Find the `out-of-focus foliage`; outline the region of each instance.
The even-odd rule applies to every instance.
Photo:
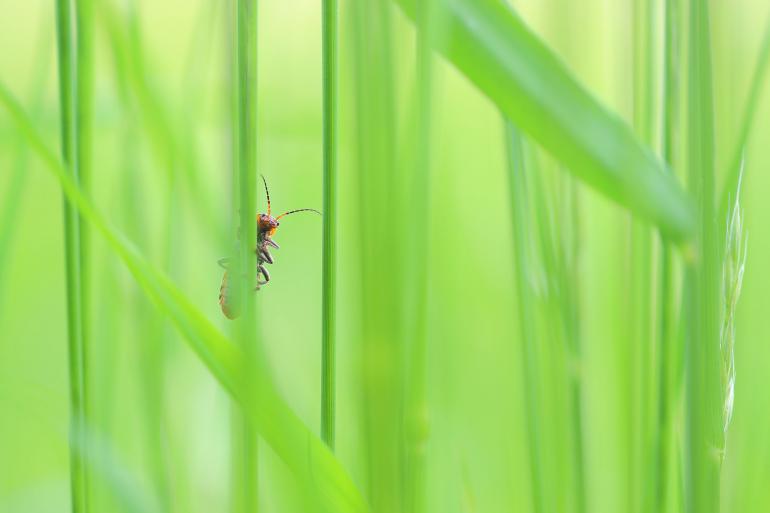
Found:
[[[639,383],[659,382],[658,348],[646,353],[639,333],[656,334],[660,320],[659,242],[653,229],[636,227],[628,210],[578,181],[559,162],[585,165],[576,175],[603,181],[585,157],[557,151],[564,128],[526,108],[527,98],[504,98],[525,136],[512,160],[500,107],[505,74],[464,54],[450,20],[436,8],[431,43],[446,48],[450,58],[435,57],[430,78],[430,109],[417,83],[415,23],[395,2],[340,3],[338,203],[336,456],[371,506],[401,505],[416,490],[398,479],[419,476],[429,512],[578,511],[596,512],[639,511],[648,482],[662,486],[664,512],[682,511],[684,395],[675,389],[665,441],[671,444],[663,466],[649,467],[639,449],[652,444],[646,397],[658,397]],[[216,262],[233,251],[237,212],[231,203],[233,22],[230,2],[95,0],[95,60],[93,168],[89,195],[96,207],[151,265],[170,277],[186,302],[220,333],[233,334],[217,303],[222,270]],[[92,235],[89,261],[92,418],[92,511],[135,511],[146,507],[181,513],[227,511],[232,501],[231,402],[223,388],[189,348],[164,311],[154,306],[105,240]],[[62,513],[69,511],[68,376],[61,190],[4,110],[0,109],[0,513]],[[712,3],[710,24],[713,76],[716,200],[730,199],[715,225],[735,230],[734,194],[722,195],[740,143],[744,168],[740,198],[742,234],[731,232],[730,255],[743,277],[739,302],[728,292],[729,328],[734,399],[724,447],[713,448],[721,463],[720,505],[723,512],[764,513],[770,509],[770,438],[769,344],[770,236],[767,232],[770,149],[761,143],[770,135],[769,82],[752,83],[770,6],[759,0]],[[259,0],[257,168],[269,180],[274,211],[322,206],[320,2]],[[280,396],[313,433],[320,433],[321,325],[321,222],[300,215],[281,219],[270,283],[256,294],[265,366]],[[573,81],[543,92],[546,105],[574,108],[567,94],[577,83],[597,101],[596,111],[638,128],[639,83],[633,39],[638,2],[547,0],[511,2],[529,31],[556,54],[565,68],[546,76]],[[53,2],[12,0],[0,6],[0,80],[20,100],[48,147],[58,150],[59,126]],[[259,499],[263,511],[307,511],[300,484],[278,454],[260,442]],[[686,172],[686,44],[679,49],[671,170],[683,191],[693,185]],[[424,408],[400,419],[408,398],[412,343],[421,314],[425,324]],[[645,113],[654,129],[637,137],[656,157],[648,170],[663,170],[663,101],[656,92]],[[650,50],[653,85],[664,83],[662,2],[649,2],[654,11]],[[692,255],[671,247],[673,326],[686,316],[681,312],[683,268]],[[515,47],[502,19],[468,28],[493,48]],[[591,124],[570,129],[610,155],[614,148]],[[430,162],[427,197],[415,189],[414,162]],[[684,350],[675,352],[667,383],[683,387]],[[641,206],[624,201],[660,221],[672,205]],[[675,27],[686,43],[690,22],[683,4]],[[422,473],[405,471],[416,450],[425,464]],[[748,103],[755,118],[745,138],[743,111]],[[288,423],[278,438],[304,443]],[[466,14],[474,2],[451,0],[455,13]],[[307,445],[290,447],[297,461],[311,453]],[[507,72],[526,82],[526,62]],[[428,145],[425,156],[413,147],[416,136]],[[429,137],[417,120],[428,111]],[[720,249],[728,235],[722,230],[714,242]],[[640,289],[645,270],[655,278]],[[675,328],[667,338],[683,342]]]

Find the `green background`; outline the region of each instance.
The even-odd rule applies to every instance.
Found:
[[[521,329],[516,300],[504,129],[498,110],[449,64],[439,58],[433,79],[430,203],[406,206],[389,214],[388,230],[394,242],[413,236],[415,212],[426,213],[428,258],[427,371],[430,436],[427,443],[427,502],[430,512],[530,511],[532,507],[518,338]],[[92,195],[101,211],[174,279],[188,298],[226,333],[231,329],[216,304],[222,274],[216,260],[229,253],[230,198],[228,2],[163,0],[138,2],[143,69],[137,74],[143,86],[122,76],[104,19],[97,15],[94,170]],[[149,304],[119,261],[95,236],[91,261],[94,428],[115,457],[107,467],[126,480],[97,477],[92,492],[99,511],[122,511],[121,492],[136,497],[156,495],[155,469],[164,468],[173,512],[227,511],[230,489],[230,401],[163,317]],[[68,512],[68,387],[61,192],[2,113],[0,119],[0,212],[10,212],[0,246],[0,513]],[[575,364],[582,381],[586,508],[591,513],[625,511],[635,479],[629,442],[639,428],[629,417],[622,362],[633,355],[633,328],[623,320],[628,298],[631,217],[626,210],[579,184],[577,283],[583,359]],[[764,94],[748,145],[742,202],[749,242],[743,292],[737,310],[735,406],[722,473],[722,511],[748,513],[770,511],[770,343],[770,232],[767,228],[770,152],[770,96]],[[258,166],[269,182],[274,209],[322,208],[320,1],[259,1]],[[301,213],[281,222],[271,284],[258,293],[261,336],[278,388],[301,419],[318,433],[320,383],[321,221]],[[344,30],[340,40],[340,172],[339,203],[337,455],[367,495],[359,357],[361,261],[356,172],[352,36]],[[603,104],[632,123],[632,5],[608,0],[518,1],[517,11]],[[0,6],[0,79],[19,97],[50,145],[59,148],[53,2],[8,0]],[[726,168],[770,6],[761,0],[711,1],[718,171]],[[263,511],[302,511],[290,474],[263,443],[259,466]],[[400,112],[407,112],[414,73],[413,25],[395,9],[393,90]],[[399,148],[406,146],[408,115],[398,116]],[[565,481],[547,483],[555,496],[564,496]],[[170,149],[163,130],[171,130],[180,147]],[[22,169],[19,193],[11,191],[16,169]],[[563,422],[558,416],[544,419],[546,426]],[[168,177],[169,157],[178,176]],[[408,272],[394,265],[393,276]],[[149,421],[159,415],[161,429]]]

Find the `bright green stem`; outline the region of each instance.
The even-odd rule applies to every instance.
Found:
[[[661,235],[660,260],[660,288],[658,294],[658,337],[660,341],[657,364],[659,369],[658,400],[660,431],[657,443],[657,477],[656,492],[657,500],[653,510],[663,512],[679,492],[677,468],[679,464],[676,422],[676,414],[681,381],[680,369],[682,342],[676,331],[677,319],[674,286],[675,282],[673,252],[671,244]],[[675,168],[678,125],[677,113],[679,105],[681,32],[680,27],[680,0],[666,0],[664,10],[663,87],[662,112],[662,157],[671,170]]]
[[[87,475],[81,450],[85,445],[82,439],[83,430],[78,428],[85,419],[84,345],[83,336],[82,301],[80,258],[81,243],[77,210],[65,199],[64,208],[65,269],[66,277],[69,369],[71,438],[70,443],[71,501],[73,513],[83,513],[87,511]],[[77,159],[77,132],[76,73],[75,36],[72,29],[72,4],[67,0],[57,0],[56,7],[57,38],[62,157],[66,168],[75,181],[79,182]]]
[[[758,104],[763,90],[763,86],[767,72],[770,67],[770,17],[768,17],[763,39],[751,82],[749,94],[743,115],[741,119],[739,136],[732,154],[728,174],[722,189],[719,212],[719,222],[724,223],[727,218],[730,201],[735,199],[745,150],[758,108]]]
[[[532,272],[529,250],[530,244],[527,236],[528,204],[522,144],[521,138],[517,130],[511,123],[506,122],[507,134],[508,166],[514,249],[516,258],[515,269],[521,336],[522,383],[524,388],[525,410],[533,508],[535,513],[542,513],[546,512],[542,474],[541,433],[539,403],[539,385],[540,378],[537,374],[539,367],[536,345],[537,341],[534,327],[535,311],[534,306],[536,299],[530,283]]]
[[[403,506],[403,482],[404,470],[402,363],[404,359],[403,329],[404,314],[400,303],[405,274],[391,271],[405,268],[403,237],[391,229],[393,212],[406,211],[402,182],[398,174],[403,170],[394,165],[395,113],[391,37],[392,12],[389,0],[372,0],[350,4],[355,40],[353,46],[356,78],[357,178],[359,186],[358,213],[361,279],[360,283],[362,327],[360,375],[364,433],[370,502],[374,511],[381,512],[399,511]]]
[[[77,113],[76,117],[77,135],[76,139],[78,176],[84,190],[88,192],[90,188],[92,171],[93,120],[94,100],[94,65],[93,0],[75,0],[76,26],[77,37],[76,48],[77,57],[76,100]],[[90,268],[88,261],[90,236],[81,219],[79,223],[81,249],[80,253],[82,306],[84,347],[84,382],[88,384],[88,336],[90,301]],[[89,401],[86,396],[86,406]]]
[[[336,274],[337,180],[337,102],[338,86],[337,51],[338,11],[337,0],[323,0],[322,38],[323,54],[323,204],[324,216],[323,220],[322,305],[322,374],[321,397],[321,436],[325,443],[333,450],[335,446],[335,367],[336,327],[335,320],[336,302]]]
[[[653,234],[651,229],[634,219],[631,228],[631,317],[632,322],[631,353],[633,357],[631,361],[630,414],[631,437],[630,510],[641,513],[653,510],[656,503],[657,442],[659,436],[657,380],[654,355],[659,352],[657,334],[653,329],[653,298],[651,285],[653,277]],[[655,120],[655,80],[654,67],[655,15],[653,2],[646,0],[634,0],[633,58],[634,66],[633,122],[636,133],[643,142],[654,148]]]
[[[688,155],[689,185],[697,204],[698,229],[695,244],[695,255],[686,272],[685,305],[688,324],[686,347],[686,384],[685,481],[686,505],[688,513],[716,513],[720,507],[720,472],[724,439],[722,418],[721,367],[719,331],[720,309],[720,266],[718,252],[719,242],[716,228],[714,152],[714,121],[709,18],[708,3],[701,0],[690,0],[689,25],[688,96]]]
[[[407,478],[405,492],[407,513],[419,513],[426,510],[425,486],[426,482],[426,447],[430,433],[430,422],[426,391],[428,266],[430,227],[430,171],[431,95],[433,73],[430,41],[435,35],[436,18],[433,8],[433,0],[426,0],[418,6],[417,21],[418,25],[416,75],[416,107],[413,112],[416,117],[417,134],[413,158],[410,202],[413,206],[413,226],[408,243],[412,257],[413,275],[405,289],[414,311],[407,337],[409,344],[407,363],[405,427],[407,449],[406,454]]]
[[[93,36],[93,13],[92,0],[75,0],[76,53],[75,124],[77,132],[76,139],[76,156],[77,177],[84,192],[89,194],[91,179],[93,130],[94,77]],[[87,223],[78,215],[80,291],[81,339],[82,420],[85,427],[91,424],[91,366],[90,362],[93,351],[90,344],[90,310],[91,266],[89,262],[90,246],[90,238]],[[83,484],[86,503],[90,501],[89,483],[87,479]],[[88,445],[84,444],[81,449],[81,456],[88,461]],[[87,429],[77,436],[84,437]]]
[[[579,207],[578,184],[574,178],[565,176],[561,178],[567,180],[570,207],[567,216],[571,222],[572,232],[572,240],[566,240],[563,251],[569,254],[568,263],[563,263],[561,273],[561,288],[565,297],[561,302],[564,331],[570,351],[569,355],[568,382],[570,401],[570,412],[572,436],[572,464],[575,477],[575,492],[576,512],[581,513],[587,511],[586,471],[584,442],[583,415],[584,405],[582,388],[584,381],[582,370],[584,360],[581,337],[579,303],[580,285],[578,265],[579,241],[579,222],[580,216]],[[566,218],[562,224],[569,226]]]
[[[238,184],[237,198],[233,198],[239,207],[239,238],[238,257],[232,270],[233,282],[243,313],[236,325],[236,331],[246,359],[246,376],[253,376],[256,371],[256,362],[258,347],[256,323],[256,303],[254,289],[257,280],[255,247],[257,242],[255,214],[256,210],[257,160],[257,0],[238,0],[236,4],[236,96],[237,108],[236,135],[237,155],[233,169],[233,181]],[[233,482],[234,511],[241,513],[255,513],[258,505],[257,478],[258,459],[256,435],[250,422],[238,412],[235,421],[233,436],[233,460],[235,475]],[[255,394],[253,380],[248,380],[246,394],[250,397]]]

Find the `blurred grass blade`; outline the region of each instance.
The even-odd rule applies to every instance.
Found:
[[[385,512],[399,511],[404,503],[405,447],[403,443],[403,413],[404,311],[400,306],[406,280],[405,273],[391,271],[405,268],[407,264],[402,236],[392,229],[393,213],[407,211],[407,199],[403,189],[404,180],[402,174],[407,167],[396,165],[396,131],[397,109],[393,44],[393,6],[390,0],[370,0],[350,4],[353,40],[354,86],[356,105],[356,178],[358,182],[358,200],[356,216],[359,230],[359,289],[361,308],[360,355],[361,405],[364,446],[363,459],[367,468],[368,498],[374,510]]]
[[[103,236],[109,246],[122,260],[148,297],[169,317],[191,347],[214,376],[241,405],[259,433],[293,472],[299,484],[322,512],[367,512],[368,508],[346,471],[325,445],[305,426],[280,397],[268,374],[264,359],[255,361],[256,373],[246,376],[243,352],[214,327],[167,277],[155,268],[124,239],[120,233],[113,229],[78,187],[59,160],[35,130],[29,119],[4,85],[0,85],[0,102],[6,109],[18,129],[58,180],[68,200],[77,208],[84,219]]]
[[[171,107],[171,102],[151,78],[154,74],[148,65],[153,57],[143,44],[139,15],[133,1],[126,4],[126,14],[122,16],[118,8],[111,2],[100,1],[96,5],[96,13],[104,26],[110,43],[109,47],[114,61],[117,81],[124,103],[128,98],[126,93],[131,92],[136,100],[154,157],[163,169],[169,188],[180,178],[196,207],[193,212],[200,212],[199,221],[208,228],[207,233],[217,242],[224,245],[224,241],[219,239],[224,221],[222,210],[207,192],[201,176],[201,164],[200,145],[196,143],[194,136],[196,125],[187,118],[177,119]],[[186,116],[192,117],[201,107],[199,102],[193,102],[185,105]]]
[[[690,199],[671,174],[665,172],[665,165],[637,140],[629,127],[600,104],[577,82],[549,48],[530,31],[514,11],[503,2],[495,0],[445,0],[446,37],[440,40],[438,47],[499,109],[527,135],[546,149],[579,178],[638,215],[658,225],[665,234],[678,241],[686,240],[694,233],[695,219]],[[417,0],[398,0],[410,17],[414,18]]]
[[[91,187],[94,96],[94,59],[93,0],[74,0],[76,69],[75,76],[75,125],[77,133],[75,144],[77,172],[76,176],[82,190],[88,195]],[[82,422],[90,422],[92,414],[92,371],[91,356],[93,352],[90,341],[91,319],[91,275],[89,230],[82,217],[78,215],[79,257],[81,344]],[[84,511],[89,511],[95,507],[92,503],[89,479],[87,473],[84,485]]]
[[[770,63],[770,17],[769,15],[765,28],[764,34],[757,61],[751,81],[748,97],[739,128],[739,136],[734,148],[721,195],[720,206],[718,213],[720,222],[726,222],[731,201],[735,201],[738,194],[738,187],[745,150],[754,121],[766,76]]]
[[[415,90],[410,125],[415,127],[413,155],[407,165],[411,170],[409,203],[412,207],[412,227],[405,241],[412,264],[406,272],[408,277],[404,291],[404,296],[413,314],[408,320],[405,335],[407,341],[405,391],[406,472],[405,479],[405,511],[409,513],[421,513],[427,510],[428,460],[427,456],[430,433],[431,412],[428,397],[427,377],[428,359],[428,318],[429,272],[431,225],[431,157],[434,66],[434,57],[429,40],[441,36],[442,20],[435,15],[434,5],[437,0],[424,0],[418,7],[417,24],[420,28],[416,43]]]
[[[666,505],[681,498],[681,479],[678,479],[681,465],[678,418],[678,409],[681,387],[682,338],[677,332],[679,317],[679,307],[676,292],[679,276],[670,243],[662,239],[660,250],[660,265],[658,298],[658,335],[660,339],[660,350],[657,354],[660,434],[657,443],[657,461],[658,465],[656,491],[658,502],[654,509],[658,511],[665,511]],[[678,143],[680,139],[679,107],[681,99],[680,59],[684,32],[681,28],[682,0],[666,0],[664,12],[664,83],[662,103],[662,132],[661,136],[662,156],[671,167],[680,158],[681,150]]]
[[[527,229],[529,222],[527,188],[524,167],[523,142],[515,126],[506,122],[506,135],[511,213],[515,261],[516,290],[519,313],[522,383],[525,407],[526,428],[533,509],[535,513],[543,513],[548,510],[543,475],[542,440],[543,436],[540,424],[542,417],[539,406],[541,394],[539,388],[536,323],[530,321],[535,319],[535,305],[537,301],[531,283],[534,275],[529,254],[531,246]]]
[[[721,293],[719,245],[715,201],[715,177],[714,100],[712,74],[709,5],[701,0],[689,0],[689,17],[687,101],[687,151],[688,183],[697,202],[698,228],[695,240],[696,256],[687,269],[685,281],[685,308],[688,325],[686,345],[686,376],[685,469],[685,489],[686,509],[688,513],[717,513],[720,508],[720,473],[724,444],[722,416],[721,363],[719,340]]]
[[[158,501],[141,483],[134,472],[128,468],[108,439],[92,429],[88,429],[85,425],[80,425],[77,440],[86,445],[74,447],[83,458],[95,479],[99,478],[115,498],[114,504],[124,513],[160,513],[164,511],[159,505]]]

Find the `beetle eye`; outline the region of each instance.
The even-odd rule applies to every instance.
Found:
[[[276,226],[279,226],[281,224],[278,222],[276,222]]]

